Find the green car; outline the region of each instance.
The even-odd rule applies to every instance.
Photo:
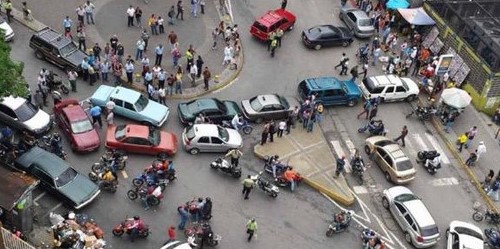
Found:
[[[183,103],[178,104],[178,112],[179,118],[182,124],[187,125],[194,122],[195,118],[201,113],[213,123],[220,124],[224,121],[231,121],[233,117],[237,114],[241,114],[241,110],[236,102],[227,100],[222,101],[218,99],[214,98],[199,98],[201,99],[196,99],[189,102]]]
[[[81,174],[71,167],[67,162],[55,155],[36,146],[23,154],[15,160],[15,167],[34,176],[35,178],[39,179],[41,184],[49,191],[55,194],[63,200],[68,205],[75,209],[79,209],[85,206],[94,200],[100,193],[99,187],[85,176]]]

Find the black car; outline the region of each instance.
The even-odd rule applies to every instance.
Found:
[[[87,55],[84,51],[80,50],[72,40],[64,36],[55,30],[47,27],[32,35],[29,45],[31,48],[35,50],[35,56],[39,59],[44,59],[65,70],[72,70],[77,72],[81,72],[80,64]]]
[[[39,147],[35,146],[23,154],[15,160],[14,166],[19,169],[32,175],[36,178],[40,180],[41,185],[45,187],[48,191],[52,192],[64,200],[65,203],[76,209],[79,209],[88,204],[98,196],[100,192],[99,187],[84,175],[81,174],[71,167],[67,162],[55,155],[42,149]]]
[[[321,47],[337,46],[341,46],[345,47],[349,45],[353,42],[353,37],[352,32],[348,29],[344,27],[336,27],[332,25],[319,25],[311,28],[307,29],[302,32],[302,39],[307,48],[313,48],[318,51]]]
[[[237,114],[241,114],[241,111],[237,103],[233,101],[222,101],[218,99],[214,98],[199,98],[186,103],[182,103],[178,104],[178,113],[180,121],[185,125],[194,122],[195,119],[200,113],[204,115],[204,117],[209,119],[212,123],[221,124],[223,120],[227,121],[231,121],[233,117]]]

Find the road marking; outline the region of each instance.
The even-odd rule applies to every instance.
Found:
[[[344,141],[346,145],[349,150],[351,155],[354,155],[356,148],[353,142],[349,139],[345,139],[345,141]]]
[[[47,192],[45,191],[43,192],[33,199],[34,204],[35,203],[39,201],[38,200],[45,196]]]
[[[368,189],[366,187],[362,186],[352,186],[353,192],[357,194],[366,194],[368,193]]]
[[[53,212],[63,205],[63,203],[61,202],[55,206],[46,213],[49,214]]]
[[[418,151],[425,151],[429,150],[427,146],[420,135],[418,134],[412,134],[412,135],[414,139],[417,143],[419,148]]]
[[[450,161],[440,146],[438,142],[431,134],[425,133],[426,136],[429,141],[437,152],[440,154],[441,160],[444,164],[450,164]]]
[[[447,178],[441,178],[435,179],[430,181],[431,185],[436,186],[449,186],[458,185],[459,183],[458,179],[457,179],[454,177],[451,177]]]
[[[128,175],[125,170],[122,170],[121,173],[124,179],[127,179],[128,177]]]
[[[415,146],[412,141],[412,139],[406,139],[405,142],[406,148],[409,152],[409,154],[415,156],[417,155],[417,151]]]
[[[346,159],[345,162],[345,172],[350,173],[351,171],[351,166],[348,159],[349,158],[348,155],[345,154],[339,141],[335,140],[331,141],[330,141],[338,157],[344,155]]]

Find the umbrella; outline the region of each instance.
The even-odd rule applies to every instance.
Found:
[[[394,9],[394,10],[399,8],[403,8],[404,9],[409,7],[410,5],[410,3],[406,0],[390,0],[386,3],[386,7],[389,9]]]
[[[442,98],[443,102],[452,107],[459,109],[463,108],[469,105],[471,101],[471,97],[466,91],[456,88],[448,88],[443,91],[441,95],[441,100]]]
[[[430,18],[422,7],[419,8],[407,9],[398,9],[398,11],[405,20],[409,23],[415,25],[433,25],[436,23],[435,22],[431,17]]]

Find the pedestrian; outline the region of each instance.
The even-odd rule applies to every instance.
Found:
[[[174,50],[175,46],[178,41],[178,37],[176,33],[172,30],[167,37],[169,41],[171,51],[172,50]]]
[[[231,149],[225,156],[225,157],[229,157],[231,160],[231,165],[235,167],[238,167],[239,161],[239,159],[243,154],[239,149],[235,148],[236,149]]]
[[[93,86],[96,81],[97,81],[97,74],[93,66],[90,66],[88,70],[89,76],[89,82],[90,86]]]
[[[336,69],[341,66],[342,66],[343,63],[347,58],[345,53],[343,53],[341,58],[339,64],[338,64],[333,68]]]
[[[484,183],[483,181],[482,186],[485,192],[489,192],[487,191],[490,189],[492,181],[493,181],[494,175],[494,171],[491,169],[490,169],[488,174],[485,178]]]
[[[176,235],[175,226],[171,225],[168,229],[167,232],[168,240],[163,244],[167,244],[168,243],[176,240]]]
[[[145,45],[145,41],[141,38],[136,42],[136,54],[135,59],[136,61],[143,58],[143,54]]]
[[[189,216],[188,212],[185,207],[186,206],[179,206],[177,209],[177,210],[179,214],[181,219],[179,225],[177,226],[179,230],[183,230],[185,229],[185,225],[187,221]]]
[[[455,119],[455,115],[454,113],[450,113],[446,118],[445,122],[445,126],[444,131],[447,133],[449,133],[449,129],[451,129],[451,127],[453,124]]]
[[[166,105],[166,93],[164,87],[159,87],[158,91],[159,99],[159,103],[165,105]]]
[[[116,105],[114,101],[113,100],[109,100],[108,103],[107,101],[105,105],[106,109],[106,114],[110,114],[108,113],[113,112]]]
[[[175,15],[175,7],[173,4],[167,14],[169,19],[168,22],[169,25],[174,25],[174,23],[173,19]]]
[[[110,126],[114,125],[114,114],[111,110],[111,112],[108,112],[106,116],[106,121],[109,127]]]
[[[191,83],[193,87],[196,86],[196,77],[198,73],[198,69],[196,65],[197,64],[192,64],[190,67],[190,71]]]
[[[41,111],[42,110],[44,105],[43,96],[40,90],[36,90],[35,94],[34,95],[34,105],[38,107]]]
[[[101,116],[102,111],[100,107],[96,105],[92,107],[89,112],[91,117],[92,117],[93,121],[93,125],[95,125],[96,121],[98,123],[100,127],[102,127],[102,123]]]
[[[284,32],[281,28],[278,27],[277,31],[276,29],[276,34],[275,39],[276,37],[278,47],[281,47],[282,42],[282,38],[284,34]],[[285,1],[287,0],[283,0]]]
[[[274,134],[276,131],[276,126],[274,120],[270,120],[269,123],[268,131],[269,133],[269,140],[270,142],[274,142]]]
[[[248,234],[248,238],[247,241],[250,242],[255,233],[256,236],[257,228],[257,223],[255,219],[256,218],[253,218],[247,222],[246,226],[247,230],[246,233]]]
[[[307,121],[307,130],[305,131],[309,132],[312,132],[314,127],[314,123],[316,122],[316,112],[313,110],[311,110],[308,116],[309,116],[308,120]]]
[[[349,58],[345,58],[343,62],[341,64],[341,71],[339,75],[347,75],[348,65]]]
[[[191,0],[191,11],[192,17],[193,15],[196,19],[197,15],[197,10],[198,0]]]
[[[196,66],[198,70],[196,77],[199,78],[201,77],[202,71],[203,66],[204,62],[201,56],[199,54],[198,57],[196,61]]]
[[[247,175],[247,178],[242,181],[242,182],[243,187],[242,194],[244,194],[244,200],[249,199],[248,195],[249,195],[253,187],[254,183],[255,182],[251,179],[251,175]]]
[[[177,3],[177,12],[176,19],[179,19],[179,15],[181,18],[181,20],[183,20],[184,8],[182,4],[182,0],[179,0]]]
[[[267,141],[268,136],[269,132],[269,128],[270,124],[268,123],[266,123],[263,128],[263,130],[261,134],[261,142],[260,144],[261,146],[265,144]]]
[[[465,164],[468,166],[473,166],[476,161],[478,160],[478,156],[477,149],[473,152],[471,152],[469,156],[466,160]]]
[[[155,65],[161,66],[162,58],[164,50],[164,48],[162,44],[159,44],[155,49],[155,55],[156,53],[155,61]]]
[[[98,43],[95,43],[94,47],[92,49],[94,56],[97,59],[95,60],[101,61],[101,59],[100,54],[102,50]]]
[[[369,65],[367,60],[366,62],[365,60],[365,64],[364,62],[362,69],[363,70],[361,74],[363,74],[363,80],[366,79]]]
[[[372,104],[372,108],[370,112],[369,111],[369,115],[368,120],[371,120],[377,115],[378,111],[378,104],[374,103],[376,104]]]
[[[128,84],[132,84],[133,82],[133,75],[135,68],[132,61],[133,60],[129,60],[125,65],[125,69],[127,78],[127,82]]]
[[[272,42],[276,39],[276,32],[274,31],[272,31],[268,33],[267,46],[268,44],[267,48],[269,52],[270,51]]]
[[[277,137],[282,137],[284,130],[287,129],[287,124],[285,120],[281,120],[278,125],[278,128]]]
[[[400,137],[399,135],[397,138],[393,139],[396,143],[399,140],[403,141],[402,142],[402,146],[405,147],[405,140],[404,140],[408,133],[408,130],[406,125],[404,125],[401,131]]]
[[[463,134],[458,137],[458,148],[459,152],[463,152],[462,151],[463,146],[466,144],[468,138],[466,137],[468,137],[468,133],[467,132]]]
[[[85,10],[83,6],[78,6],[76,10],[75,11],[77,14],[78,25],[77,25],[78,27],[83,26],[84,26],[84,24]]]
[[[121,85],[121,79],[123,66],[121,62],[116,62],[113,67],[113,74],[115,77],[114,85]]]
[[[137,27],[143,28],[142,27],[142,15],[143,13],[139,6],[138,5],[135,9],[135,14],[134,12]],[[132,22],[132,27],[133,25],[133,20]]]
[[[485,153],[486,153],[486,147],[483,141],[480,141],[478,146],[476,150],[477,156],[478,161],[480,157],[480,156]]]
[[[61,102],[62,98],[61,94],[57,91],[52,91],[52,95],[51,95],[53,99],[53,105],[55,106]]]
[[[207,66],[206,66],[204,70],[203,71],[204,88],[206,92],[207,91],[209,90],[209,83],[211,76],[211,72],[209,70]]]
[[[231,63],[231,59],[233,58],[233,50],[229,43],[227,43],[224,49],[224,56],[222,65],[227,65]]]
[[[468,138],[467,142],[465,146],[466,149],[470,147],[471,147],[472,143],[472,141],[477,134],[478,133],[478,129],[477,126],[474,126],[468,130]]]
[[[126,12],[128,17],[128,24],[127,22],[128,27],[133,27],[134,25],[135,10],[132,5],[130,5]]]
[[[281,9],[284,10],[286,9],[287,4],[287,0],[282,0],[281,5]]]
[[[305,109],[303,110],[301,120],[302,120],[303,128],[306,129],[307,127],[307,123],[310,117],[310,112],[307,108],[303,108]]]
[[[355,82],[356,79],[359,75],[358,69],[358,65],[356,65],[352,67],[350,71],[351,77],[352,75],[351,81],[354,82]]]
[[[4,8],[6,12],[7,20],[8,23],[11,23],[11,18],[13,18],[12,13],[11,15],[13,7],[11,1],[12,0],[7,0],[3,5]]]
[[[107,59],[106,59],[101,63],[100,63],[99,67],[99,71],[101,75],[101,83],[108,82],[108,75],[111,68],[111,65]]]
[[[496,202],[500,201],[499,200],[499,196],[498,192],[500,188],[500,180],[498,179],[496,179],[491,188],[487,193],[487,195],[491,198]]]
[[[86,36],[85,32],[82,27],[79,27],[77,31],[78,43],[78,48],[86,52]]]
[[[286,133],[287,135],[290,134],[291,128],[294,124],[294,119],[292,115],[289,115],[286,120],[285,127],[286,125]]]
[[[274,57],[276,48],[277,48],[277,39],[273,39],[271,42],[271,57]]]
[[[63,21],[63,26],[65,31],[65,35],[66,37],[68,33],[71,33],[72,20],[68,17],[70,16],[66,16],[64,20]],[[9,22],[10,24],[10,21]]]
[[[144,76],[144,84],[145,86],[152,85],[153,83],[153,75],[150,69],[147,69],[147,70]]]
[[[336,161],[336,165],[335,178],[337,178],[341,173],[344,174],[345,168],[345,157],[343,154],[342,156],[337,158]]]
[[[163,34],[165,33],[164,26],[164,20],[160,15],[157,20],[158,30],[159,28],[159,34]]]
[[[175,94],[182,94],[182,82],[183,72],[181,67],[179,65],[175,78]]]
[[[187,49],[189,50],[186,50],[185,56],[187,61],[186,64],[186,71],[189,72],[191,71],[191,67],[194,63],[193,64],[194,60],[194,55],[192,50],[191,49]]]
[[[92,24],[96,24],[94,22],[94,17],[93,19],[94,13],[95,5],[89,1],[87,1],[84,5],[85,14],[87,23],[89,26],[92,22]]]
[[[75,71],[71,70],[68,70],[67,75],[68,76],[68,80],[70,83],[71,87],[71,91],[73,92],[77,92],[76,84],[76,80],[78,76],[78,75]]]
[[[201,14],[205,14],[205,3],[206,5],[205,0],[200,0],[199,3],[201,10]]]
[[[150,27],[152,36],[153,35],[158,35],[157,25],[158,27],[158,25],[156,16],[153,13],[148,20],[148,24]]]
[[[168,78],[166,80],[167,84],[167,88],[166,95],[168,95],[172,96],[174,92],[174,84],[176,80],[175,81],[175,76],[172,74],[170,74]]]

